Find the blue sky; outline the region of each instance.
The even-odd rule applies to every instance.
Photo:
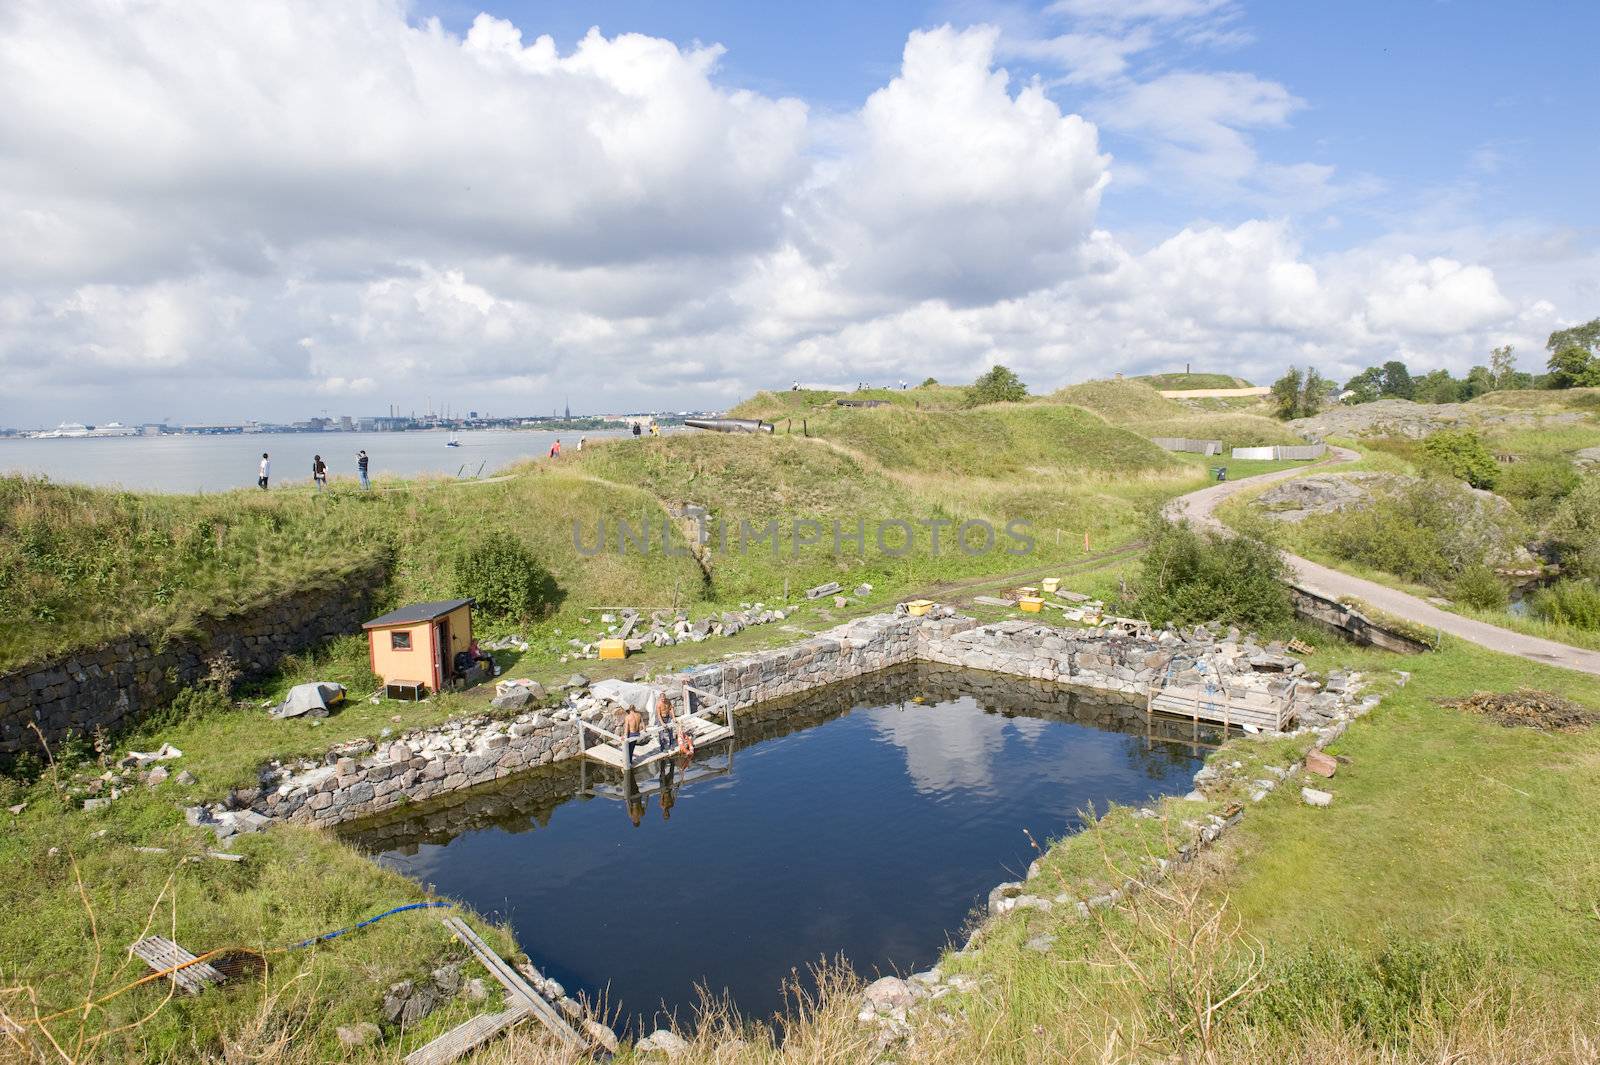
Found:
[[[789,382],[965,380],[1004,362],[1041,392],[1093,376],[1195,365],[1267,382],[1294,363],[1341,379],[1391,358],[1462,373],[1508,342],[1536,370],[1549,331],[1600,315],[1597,81],[1579,51],[1600,34],[1600,4],[1406,3],[1272,4],[1230,0],[1083,0],[753,4],[416,0],[204,0],[157,6],[114,0],[94,9],[44,0],[11,0],[0,8],[0,234],[11,253],[0,266],[0,425],[178,416],[190,420],[378,412],[426,393],[460,405],[485,390],[510,412],[546,410],[570,393],[592,410],[717,406]]]
[[[1575,227],[1600,225],[1600,198],[1593,193],[1600,164],[1600,79],[1560,43],[1600,38],[1600,4],[1349,0],[1339,3],[1256,3],[1223,5],[1214,40],[1167,36],[1134,57],[1130,72],[1142,76],[1165,70],[1240,70],[1280,83],[1305,103],[1284,126],[1255,133],[1261,155],[1283,163],[1311,162],[1334,167],[1343,179],[1371,184],[1370,191],[1339,212],[1343,227],[1316,231],[1315,244],[1335,247],[1370,238],[1449,205],[1473,223],[1519,220]],[[955,2],[672,3],[638,0],[557,3],[517,2],[420,4],[415,10],[463,33],[482,9],[571,48],[589,30],[646,33],[688,45],[696,41],[726,46],[718,80],[772,95],[795,95],[818,108],[849,111],[896,73],[908,31],[945,24],[994,23],[1041,36],[1106,23],[1048,10],[1052,5]],[[1111,225],[1172,227],[1199,217],[1232,223],[1253,216],[1247,205],[1225,204],[1172,187],[1113,187],[1101,218]],[[1056,85],[1049,93],[1066,110],[1094,112],[1097,94],[1084,86]],[[1102,145],[1116,157],[1142,158],[1139,139],[1102,130]],[[1054,80],[1058,70],[1015,55],[1003,61],[1013,75]]]

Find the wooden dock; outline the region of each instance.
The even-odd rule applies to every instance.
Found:
[[[686,731],[697,748],[732,739],[734,732],[731,706],[723,699],[697,688],[685,687],[694,708],[691,712],[678,714],[670,726],[652,726],[647,728],[641,740],[634,744],[631,766],[626,759],[624,739],[619,735],[590,722],[578,720],[583,757],[624,773],[637,770],[676,756],[679,751],[674,743],[666,751],[659,750],[658,735],[662,727],[676,727]]]
[[[1253,689],[1230,688],[1215,684],[1200,686],[1177,686],[1164,682],[1150,684],[1147,693],[1147,714],[1162,714],[1222,725],[1224,729],[1245,726],[1265,731],[1284,731],[1294,720],[1291,680],[1289,690],[1264,692]]]
[[[222,973],[208,963],[199,961],[195,956],[171,940],[156,935],[134,943],[129,949],[131,953],[145,961],[153,971],[167,976],[178,987],[189,994],[196,995],[208,985],[222,982],[224,978]]]

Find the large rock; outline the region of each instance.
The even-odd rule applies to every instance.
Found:
[[[1256,498],[1255,505],[1276,520],[1297,524],[1314,515],[1335,512],[1363,505],[1372,498],[1374,490],[1399,480],[1391,475],[1367,473],[1320,474],[1294,478],[1271,487]]]
[[[866,1003],[879,1013],[909,1007],[915,998],[906,982],[895,976],[885,976],[868,985],[863,994]]]

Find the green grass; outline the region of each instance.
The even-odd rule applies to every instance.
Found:
[[[300,1023],[297,1037],[323,1061],[339,1056],[335,1027],[377,1017],[386,988],[466,953],[453,944],[433,913],[398,914],[362,931],[311,949],[282,951],[286,945],[353,924],[388,908],[429,897],[419,885],[382,868],[323,832],[283,828],[228,844],[247,860],[235,863],[204,858],[210,834],[187,826],[167,791],[135,792],[102,813],[66,812],[43,784],[19,795],[13,786],[5,801],[28,801],[28,809],[0,835],[0,888],[15,918],[0,923],[0,986],[27,986],[42,1016],[118,990],[147,973],[141,962],[129,963],[126,949],[142,935],[165,934],[196,953],[237,948],[264,953],[269,964],[267,984],[247,980],[240,989],[218,988],[193,998],[179,994],[162,1006],[167,990],[160,982],[137,987],[107,1002],[87,1027],[99,1033],[157,1011],[141,1028],[110,1038],[93,1061],[192,1059],[196,1048],[219,1048],[224,1038],[243,1038],[266,1008],[278,1013],[278,1023]],[[407,1035],[400,1049],[409,1050],[470,1016],[475,1007],[459,999]],[[498,950],[515,952],[509,934],[475,921]],[[50,1025],[57,1038],[70,1040],[77,1026],[71,1017]],[[9,994],[2,1005],[18,1017],[34,1013]],[[140,853],[135,847],[165,847],[166,853]]]
[[[1412,682],[1391,694],[1371,719],[1351,729],[1333,751],[1351,760],[1328,786],[1337,798],[1328,810],[1314,811],[1289,803],[1271,804],[1247,820],[1237,865],[1219,887],[1255,933],[1278,943],[1306,943],[1315,935],[1372,949],[1395,932],[1423,938],[1463,937],[1506,954],[1533,973],[1591,987],[1600,976],[1600,925],[1588,907],[1600,894],[1600,822],[1588,815],[1600,798],[1600,730],[1558,735],[1499,726],[1485,719],[1436,705],[1435,698],[1529,686],[1553,690],[1592,705],[1600,704],[1600,680],[1533,664],[1450,639],[1442,652],[1400,662],[1371,652],[1344,656],[1348,660],[1406,667]]]
[[[1167,373],[1138,376],[1130,379],[1147,383],[1152,387],[1159,390],[1202,390],[1252,387],[1251,383],[1241,378],[1219,373]]]

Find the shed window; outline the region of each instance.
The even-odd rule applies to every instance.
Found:
[[[394,650],[411,650],[411,631],[393,631],[391,634],[391,648]]]

